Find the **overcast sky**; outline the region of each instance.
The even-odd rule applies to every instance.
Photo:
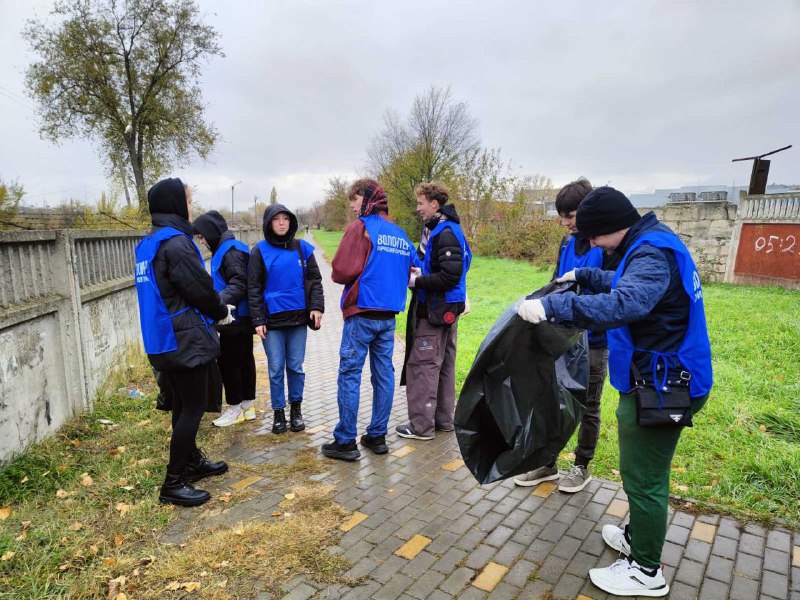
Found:
[[[390,107],[406,114],[413,97],[432,84],[450,87],[455,98],[468,102],[484,145],[497,148],[525,174],[546,173],[557,186],[583,174],[596,184],[610,183],[627,193],[698,184],[744,185],[749,179],[751,163],[731,163],[732,158],[761,153],[792,143],[795,147],[774,157],[769,183],[800,183],[800,3],[796,0],[668,2],[573,2],[405,0],[401,1],[201,1],[208,22],[218,29],[226,57],[211,60],[201,81],[209,117],[223,138],[207,163],[197,160],[173,173],[196,186],[195,200],[207,208],[230,207],[230,183],[243,180],[236,188],[237,211],[277,187],[279,201],[295,209],[321,199],[328,178],[335,175],[350,177],[363,170],[366,144],[380,126],[382,114]],[[97,156],[90,143],[76,139],[57,146],[40,139],[31,101],[25,98],[22,75],[31,58],[19,33],[27,18],[48,13],[52,2],[0,0],[0,178],[19,179],[29,193],[27,204],[55,203],[71,197],[94,200],[107,185]]]

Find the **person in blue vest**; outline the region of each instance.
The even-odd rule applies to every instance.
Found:
[[[609,567],[590,570],[590,580],[599,588],[612,595],[660,597],[669,592],[660,561],[667,528],[670,465],[683,428],[679,426],[645,427],[638,425],[635,388],[631,372],[637,373],[637,385],[655,388],[656,393],[667,392],[676,381],[688,379],[692,413],[696,415],[705,404],[713,383],[710,344],[706,324],[702,288],[696,267],[684,243],[651,212],[641,217],[625,195],[609,186],[594,189],[577,208],[577,227],[593,245],[622,256],[616,272],[580,267],[561,276],[561,281],[573,281],[593,291],[594,295],[561,294],[522,302],[517,313],[532,324],[546,320],[596,330],[607,329],[610,382],[621,393],[617,410],[620,472],[630,507],[630,521],[624,529],[607,523],[601,532],[606,544],[625,555]]]
[[[166,476],[159,495],[160,501],[185,506],[199,505],[210,499],[210,494],[191,485],[202,478],[223,473],[229,469],[226,462],[210,462],[196,446],[196,435],[203,415],[209,402],[209,381],[221,350],[214,323],[227,324],[233,321],[232,307],[225,304],[216,291],[199,249],[192,240],[190,189],[178,177],[158,181],[148,192],[148,204],[153,227],[135,248],[135,282],[144,347],[153,368],[160,372],[161,379],[170,389],[172,400],[172,434]]]
[[[251,251],[248,272],[248,296],[252,323],[263,344],[267,356],[271,404],[273,411],[272,433],[281,434],[287,432],[285,379],[290,407],[289,430],[297,432],[305,429],[301,408],[304,392],[305,374],[303,368],[307,337],[307,327],[320,328],[325,305],[320,271],[313,254],[314,247],[304,240],[295,239],[298,227],[297,217],[282,204],[269,205],[263,216],[263,239]]]
[[[395,320],[396,314],[405,310],[407,287],[411,270],[413,246],[403,230],[388,218],[388,198],[377,180],[361,179],[352,184],[348,191],[349,207],[359,218],[348,226],[332,261],[332,281],[345,285],[340,303],[344,319],[340,353],[338,395],[339,421],[333,432],[334,441],[321,446],[325,457],[349,461],[357,460],[361,456],[356,442],[361,376],[364,363],[369,353],[373,393],[371,422],[360,439],[362,445],[377,454],[386,454],[388,450],[385,440],[393,400],[395,384],[393,362]]]
[[[395,428],[400,437],[432,441],[436,431],[452,432],[455,411],[455,363],[456,359],[458,318],[464,312],[467,295],[466,277],[471,263],[472,253],[463,232],[455,206],[448,203],[450,193],[441,183],[430,182],[419,184],[414,191],[417,201],[417,212],[424,224],[420,244],[416,254],[416,267],[408,284],[414,291],[414,317],[410,333],[407,337],[407,355],[402,378],[406,385],[409,422]]]
[[[236,307],[234,323],[219,327],[221,354],[218,360],[228,407],[213,423],[216,427],[224,427],[255,419],[256,366],[253,351],[253,331],[247,295],[247,270],[249,255],[249,246],[235,238],[234,233],[230,231],[224,218],[218,211],[212,210],[194,219],[193,225],[202,242],[212,253],[210,269],[213,283],[223,302]]]
[[[580,424],[573,467],[562,477],[556,466],[556,455],[549,464],[514,478],[515,484],[521,486],[535,486],[544,481],[560,479],[558,489],[563,492],[574,493],[582,490],[592,479],[589,469],[589,463],[593,459],[600,432],[601,398],[607,371],[608,354],[605,331],[589,331],[589,386],[587,391],[586,408]],[[592,188],[591,183],[584,177],[563,186],[556,196],[555,207],[562,224],[568,231],[560,246],[553,275],[553,280],[576,268],[591,267],[614,271],[619,261],[617,253],[605,253],[599,246],[592,247],[588,239],[577,229],[576,218],[578,207]]]

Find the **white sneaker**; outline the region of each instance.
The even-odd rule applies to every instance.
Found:
[[[236,405],[237,406],[230,406],[223,412],[221,416],[212,422],[216,427],[226,427],[245,421],[245,416],[240,406]]]
[[[609,524],[605,524],[602,529],[602,536],[607,545],[626,556],[630,556],[631,553],[630,544],[625,535],[626,527],[625,529]]]
[[[589,574],[592,583],[603,591],[616,596],[633,596],[660,597],[668,594],[669,588],[663,574],[663,566],[659,566],[652,575],[647,574],[633,559],[623,558],[618,560],[609,567],[603,568],[590,569]]]
[[[256,412],[254,404],[254,399],[249,401],[242,401],[241,408],[243,412],[245,421],[250,421],[256,419]]]

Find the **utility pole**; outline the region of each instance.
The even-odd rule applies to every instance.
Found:
[[[238,181],[237,182],[231,185],[231,223],[233,222],[234,214],[234,190],[235,186],[243,182],[239,181]]]

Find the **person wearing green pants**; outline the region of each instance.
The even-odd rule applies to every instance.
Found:
[[[608,567],[589,570],[590,579],[598,588],[612,595],[660,597],[670,592],[660,562],[667,526],[670,467],[683,427],[676,423],[655,427],[638,424],[636,389],[662,399],[666,394],[688,390],[693,415],[698,413],[706,402],[713,383],[710,347],[699,275],[687,248],[669,228],[658,221],[652,212],[642,217],[623,194],[607,186],[591,191],[577,209],[576,228],[594,245],[622,257],[615,272],[583,267],[564,274],[558,281],[574,281],[594,295],[559,294],[520,303],[518,316],[534,324],[545,320],[595,330],[607,330],[610,383],[621,393],[617,412],[621,476],[630,507],[630,524],[624,528],[606,524],[601,534],[608,545],[626,555]],[[631,373],[636,373],[636,388]]]

